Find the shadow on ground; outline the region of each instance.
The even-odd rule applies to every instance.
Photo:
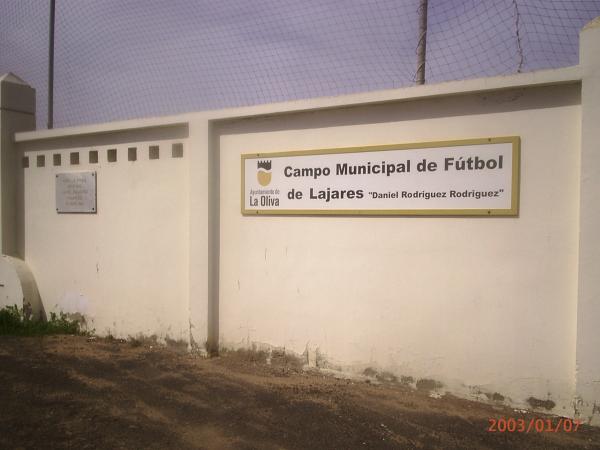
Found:
[[[181,351],[146,345],[132,346],[126,343],[101,340],[88,342],[85,337],[56,336],[40,338],[0,337],[0,448],[64,448],[239,449],[304,449],[421,448],[426,449],[471,448],[492,449],[505,448],[546,449],[600,448],[600,429],[583,426],[575,433],[488,433],[489,417],[511,417],[528,419],[535,416],[516,412],[512,409],[472,402],[448,396],[437,399],[399,384],[385,383],[378,385],[336,379],[319,373],[303,371],[293,359],[280,358],[269,366],[251,353],[235,352],[210,360],[198,358]]]

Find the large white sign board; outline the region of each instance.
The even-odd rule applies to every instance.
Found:
[[[520,141],[518,137],[504,137],[455,141],[287,152],[242,154],[242,213],[246,215],[269,215],[292,214],[301,215],[324,214],[349,215],[495,215],[518,216]]]

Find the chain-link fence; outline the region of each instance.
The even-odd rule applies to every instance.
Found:
[[[54,126],[63,126],[315,97],[414,85],[417,62],[419,0],[56,0]],[[429,0],[425,81],[429,83],[537,70],[578,64],[578,32],[584,24],[600,14],[600,0]],[[0,73],[13,72],[37,89],[38,128],[46,127],[48,58],[49,0],[0,0]]]

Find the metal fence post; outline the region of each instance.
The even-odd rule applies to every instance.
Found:
[[[419,13],[419,39],[417,47],[417,62],[416,83],[420,85],[425,84],[426,47],[427,25],[427,18],[428,0],[420,0]]]

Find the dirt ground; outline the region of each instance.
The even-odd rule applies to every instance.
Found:
[[[82,448],[171,449],[205,448],[210,449],[304,449],[423,448],[428,449],[467,448],[496,449],[500,448],[549,449],[600,448],[600,428],[581,426],[577,432],[508,433],[489,432],[489,418],[519,418],[546,417],[539,414],[524,414],[508,408],[472,402],[446,395],[439,399],[397,383],[371,383],[338,379],[315,372],[304,371],[294,360],[280,355],[267,365],[259,354],[247,352],[232,352],[210,360],[191,355],[184,350],[98,339],[89,343],[85,337],[56,336],[40,338],[0,337],[0,449]]]

